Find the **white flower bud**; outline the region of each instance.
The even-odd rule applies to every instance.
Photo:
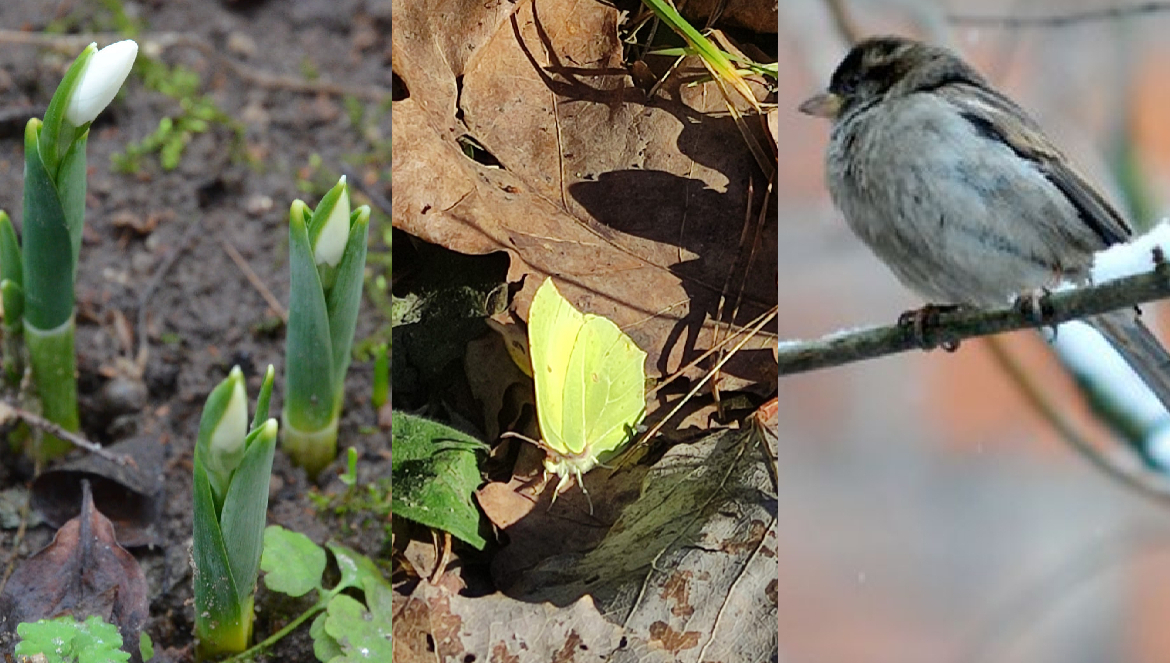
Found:
[[[343,174],[339,181],[339,185],[343,187],[341,193],[321,230],[317,236],[314,248],[314,259],[317,265],[326,264],[330,267],[336,267],[344,252],[348,239],[350,228],[350,202],[346,185],[346,178]]]
[[[138,44],[132,40],[124,40],[107,46],[93,54],[88,61],[77,85],[74,89],[65,114],[66,118],[72,125],[77,126],[93,121],[97,116],[112,100],[130,72],[138,51]]]
[[[232,382],[231,393],[226,407],[218,423],[212,432],[209,445],[208,469],[215,472],[224,482],[242,459],[248,424],[247,417],[247,406],[243,375],[239,367],[234,367],[228,378]]]

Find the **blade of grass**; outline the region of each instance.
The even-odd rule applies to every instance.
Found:
[[[730,84],[756,111],[760,110],[758,103],[749,86],[728,57],[682,17],[674,7],[665,0],[643,0],[644,4],[651,9],[659,19],[681,36],[703,61],[713,76]]]

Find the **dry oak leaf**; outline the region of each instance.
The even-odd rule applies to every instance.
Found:
[[[741,326],[776,303],[776,225],[767,222],[750,265],[739,242],[746,219],[757,219],[766,183],[713,84],[686,85],[707,72],[693,62],[685,62],[652,99],[634,84],[623,62],[617,10],[599,2],[544,0],[516,3],[469,0],[394,2],[393,68],[403,91],[393,107],[393,225],[416,236],[466,254],[482,254],[503,249],[511,254],[510,281],[532,274],[517,298],[522,316],[544,275],[554,275],[563,294],[579,308],[611,318],[649,354],[648,371],[661,375],[675,370],[714,343],[721,290],[733,274],[731,293],[744,281],[743,301],[735,321]],[[775,381],[768,350],[775,340],[774,330],[752,341],[724,370],[736,379],[723,386]],[[498,167],[468,159],[462,148],[468,139],[482,147]]]

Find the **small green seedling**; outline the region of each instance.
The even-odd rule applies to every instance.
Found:
[[[142,57],[136,70],[147,88],[161,93],[178,101],[181,110],[174,115],[161,118],[155,131],[141,140],[127,145],[125,151],[110,156],[116,171],[129,174],[141,170],[143,157],[157,153],[159,162],[164,170],[169,171],[177,167],[187,146],[195,135],[208,132],[216,125],[228,126],[234,133],[234,150],[242,145],[244,128],[242,124],[224,112],[211,96],[198,94],[203,81],[197,72],[181,65],[170,66],[154,58]]]
[[[356,485],[357,479],[356,468],[358,456],[356,449],[350,446],[347,451],[347,470],[339,478],[341,482],[351,489]]]
[[[81,623],[69,616],[18,624],[17,633],[21,639],[13,652],[20,657],[43,656],[48,663],[123,663],[130,659],[130,654],[122,650],[123,639],[117,628],[94,614]],[[154,656],[153,644],[147,633],[142,633],[140,639],[140,653],[143,661],[148,661]]]
[[[335,587],[327,589],[322,585],[327,563],[326,551],[302,534],[275,525],[265,528],[261,569],[265,571],[264,584],[270,590],[298,598],[316,589],[318,599],[313,606],[261,643],[223,663],[248,660],[273,644],[311,618],[316,617],[309,631],[314,641],[314,651],[321,663],[338,663],[391,660],[391,589],[379,570],[369,558],[339,544],[326,544],[337,563],[341,578]],[[364,596],[364,604],[344,592],[358,589]]]

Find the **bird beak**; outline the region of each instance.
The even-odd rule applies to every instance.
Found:
[[[835,119],[838,115],[841,109],[842,103],[842,98],[838,95],[831,92],[825,91],[810,98],[801,104],[798,109],[801,112],[809,115],[831,119]]]

